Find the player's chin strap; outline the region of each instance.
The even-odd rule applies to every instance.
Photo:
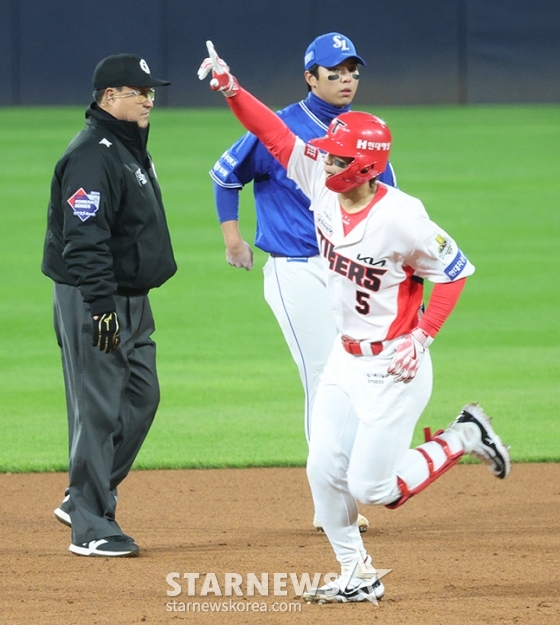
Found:
[[[426,461],[428,466],[429,474],[428,478],[415,487],[410,488],[401,477],[397,477],[398,486],[401,492],[401,497],[390,504],[385,505],[390,509],[396,509],[402,505],[413,496],[421,492],[450,469],[457,464],[464,453],[463,449],[453,453],[447,442],[439,436],[445,431],[439,430],[432,436],[430,427],[424,429],[425,444],[414,449],[422,454]],[[427,448],[430,443],[436,443],[441,446],[445,455],[445,461],[436,469],[434,469],[434,461]]]

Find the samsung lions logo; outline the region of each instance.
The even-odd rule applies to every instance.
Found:
[[[335,35],[334,37],[333,35],[333,48],[337,49],[339,48],[343,51],[349,51],[350,49],[347,42],[345,38],[344,38],[339,35]]]
[[[84,223],[88,218],[93,217],[99,208],[100,202],[100,192],[96,191],[85,192],[83,188],[79,188],[67,201],[72,208],[74,214]]]

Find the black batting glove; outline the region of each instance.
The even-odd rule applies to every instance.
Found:
[[[98,348],[101,352],[108,353],[117,348],[120,342],[120,338],[119,334],[120,328],[118,320],[117,313],[114,311],[101,314],[93,317],[93,346]]]

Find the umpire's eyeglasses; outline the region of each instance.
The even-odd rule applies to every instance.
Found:
[[[112,98],[123,98],[134,97],[136,98],[136,102],[140,104],[146,102],[150,98],[152,102],[155,100],[155,90],[151,88],[143,88],[139,89],[132,89],[128,92],[113,94]]]

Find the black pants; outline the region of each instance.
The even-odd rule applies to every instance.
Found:
[[[155,327],[148,296],[115,296],[120,327],[121,343],[117,349],[107,355],[92,346],[92,316],[77,287],[55,284],[54,295],[54,318],[56,335],[61,348],[69,427],[69,465],[70,515],[72,523],[72,542],[76,544],[123,533],[115,519],[116,502],[114,492],[128,473],[144,441],[155,416],[160,396],[156,368],[156,347],[151,337]]]

